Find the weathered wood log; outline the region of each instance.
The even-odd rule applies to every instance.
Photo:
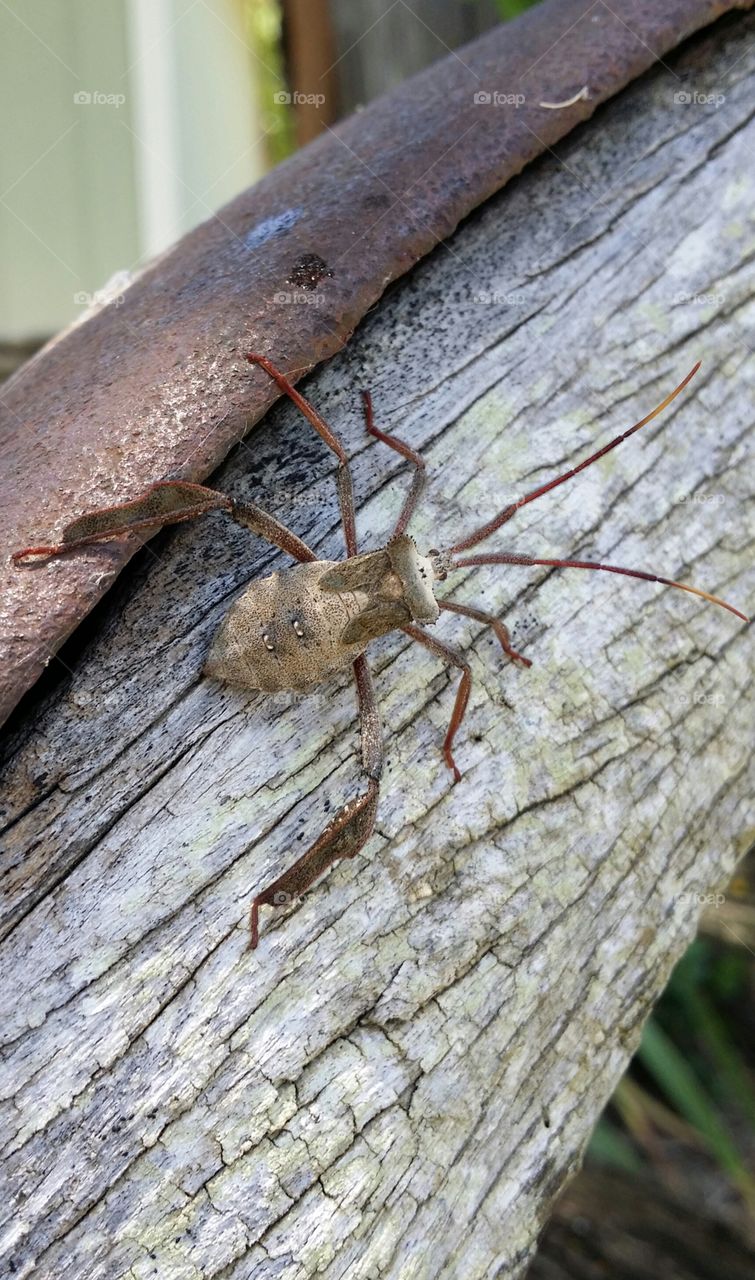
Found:
[[[199,677],[210,636],[239,588],[285,559],[219,514],[159,536],[132,563],[62,656],[71,672],[28,699],[7,743],[6,913],[3,952],[3,1255],[11,1274],[59,1280],[309,1277],[484,1277],[521,1275],[546,1215],[636,1043],[649,1008],[696,926],[700,895],[728,875],[749,822],[752,702],[746,629],[730,616],[680,593],[599,575],[488,569],[470,573],[453,594],[504,614],[534,668],[513,670],[478,625],[445,617],[441,632],[469,650],[476,683],[457,757],[466,777],[454,787],[438,753],[456,681],[400,633],[374,645],[373,664],[386,728],[387,766],[376,835],[355,861],[340,864],[290,911],[265,914],[259,950],[248,953],[247,907],[356,786],[355,695],[346,680],[302,701],[239,693]],[[663,418],[570,485],[521,512],[505,544],[519,551],[597,556],[694,580],[746,607],[753,578],[745,457],[752,423],[755,209],[750,123],[755,67],[751,16],[714,26],[634,85],[485,207],[390,293],[341,354],[308,381],[305,390],[346,438],[354,466],[363,547],[386,538],[407,480],[393,455],[364,437],[357,389],[372,387],[379,423],[424,451],[433,481],[413,529],[421,547],[445,541],[639,418],[700,358],[704,370]],[[341,555],[332,459],[290,408],[277,405],[252,457],[243,445],[212,480],[234,496],[269,506],[325,557]]]

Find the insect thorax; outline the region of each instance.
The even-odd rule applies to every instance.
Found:
[[[352,663],[374,638],[412,622],[433,623],[440,613],[432,589],[435,573],[430,558],[420,556],[412,539],[403,534],[383,549],[340,562],[318,561],[302,563],[287,571],[253,582],[232,606],[214,638],[204,669],[205,674],[229,683],[271,692],[287,689],[306,691]]]

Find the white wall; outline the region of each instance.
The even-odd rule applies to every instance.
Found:
[[[80,295],[92,295],[117,271],[137,268],[265,171],[264,143],[255,97],[254,60],[245,43],[243,0],[24,0],[2,0],[0,16],[0,340],[22,340],[54,333],[81,312]]]

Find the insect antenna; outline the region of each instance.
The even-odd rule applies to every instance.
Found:
[[[701,367],[699,361],[674,390],[648,414],[630,428],[570,470],[546,482],[503,509],[497,516],[444,551],[431,553],[436,558],[440,576],[459,568],[495,564],[587,569],[613,573],[657,583],[694,594],[729,611],[745,622],[750,621],[746,615],[720,598],[698,588],[644,571],[593,561],[570,559],[538,558],[506,552],[457,557],[457,553],[467,550],[487,538],[511,518],[519,509],[569,480],[601,458],[659,415],[681,392]]]
[[[447,566],[450,571],[457,568],[496,564],[509,564],[527,566],[542,566],[574,568],[603,571],[632,577],[679,589],[696,595],[729,611],[745,622],[749,622],[749,617],[730,604],[718,597],[693,586],[642,571],[598,562],[566,559],[536,558],[511,553],[501,552],[463,557],[453,560]]]
[[[447,549],[446,554],[454,555],[458,552],[466,550],[487,538],[515,515],[520,508],[569,480],[608,453],[659,415],[684,389],[699,369],[702,362],[698,362],[675,389],[653,410],[630,428],[570,470],[546,482],[506,507],[492,519]]]

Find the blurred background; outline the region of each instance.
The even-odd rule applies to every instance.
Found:
[[[113,289],[292,151],[341,117],[528,4],[524,0],[318,0],[35,0],[2,0],[0,7],[0,108],[6,125],[0,159],[0,335],[6,372],[44,339],[70,323],[111,282]]]
[[[517,15],[531,0],[156,0],[0,0],[0,104],[5,125],[0,160],[0,379],[45,341],[107,296],[116,298],[133,274],[287,155],[341,118],[501,20]],[[700,935],[678,966],[643,1036],[642,1046],[595,1131],[584,1172],[570,1185],[545,1236],[532,1277],[753,1275],[755,1215],[755,860],[744,860],[727,891],[708,895]]]

